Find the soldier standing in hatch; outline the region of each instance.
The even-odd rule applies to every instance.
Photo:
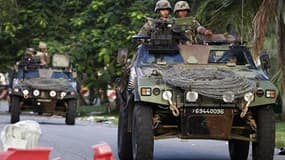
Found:
[[[196,33],[209,37],[210,37],[214,34],[209,30],[208,30],[204,27],[200,25],[200,24],[197,20],[193,18],[191,29],[186,31],[186,37],[192,42],[195,40],[193,39]],[[174,13],[176,18],[181,18],[190,17],[190,9],[189,4],[185,1],[177,1],[174,8]]]
[[[45,66],[48,65],[49,61],[49,57],[47,48],[47,44],[43,42],[40,42],[39,45],[39,50],[36,54],[36,56],[39,56],[40,58],[41,65]]]
[[[21,60],[16,62],[15,68],[16,70],[19,66],[20,65],[27,64],[31,62],[33,58],[36,54],[36,50],[33,48],[26,48],[25,53],[21,58]]]
[[[23,57],[28,58],[29,62],[33,57],[34,56],[36,55],[36,50],[33,48],[27,48],[25,52],[25,56]]]
[[[169,1],[165,0],[159,0],[156,4],[154,12],[158,15],[157,16],[155,19],[164,20],[164,21],[168,21],[170,20],[169,15],[171,11],[171,5]],[[155,26],[155,22],[152,20],[148,20],[143,26],[140,30],[138,35],[145,35],[149,36],[151,31]]]

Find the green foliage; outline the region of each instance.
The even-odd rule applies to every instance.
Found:
[[[262,0],[254,1],[249,1],[243,0],[243,6],[242,4],[242,0],[214,0],[200,1],[192,0],[199,6],[193,14],[197,16],[201,23],[216,33],[233,32],[238,36],[242,35],[245,41],[251,42],[253,35],[253,27],[252,23],[256,13]],[[243,17],[241,16],[243,11]]]
[[[285,133],[284,135],[285,131],[285,122],[280,122],[276,123],[276,147],[279,148],[284,147],[285,145]]]
[[[12,62],[8,64],[12,66],[15,62],[18,56],[24,53],[25,48],[30,47],[37,48],[39,41],[45,41],[48,45],[50,54],[59,53],[66,53],[70,54],[81,79],[90,86],[101,87],[105,86],[121,73],[115,62],[117,49],[120,48],[128,48],[132,51],[135,46],[131,38],[137,31],[144,21],[143,18],[153,11],[148,8],[153,8],[154,2],[148,1],[139,1],[117,0],[115,4],[112,0],[101,1],[99,0],[69,0],[39,1],[27,0],[23,1],[11,0],[0,0],[0,45],[4,46],[1,50],[1,59],[7,59]]]
[[[94,87],[106,87],[108,83],[113,82],[116,77],[121,74],[120,68],[116,61],[117,48],[128,48],[131,56],[134,52],[136,44],[131,38],[138,31],[145,21],[143,17],[150,16],[155,16],[154,9],[156,1],[144,0],[137,1],[127,0],[59,0],[43,0],[39,1],[31,0],[0,0],[0,54],[1,61],[6,60],[3,66],[12,66],[15,62],[18,56],[24,53],[25,48],[30,47],[37,48],[39,41],[43,41],[47,42],[50,54],[59,53],[63,54],[67,53],[71,55],[72,60],[82,82]],[[190,3],[192,15],[197,16],[199,21],[204,25],[216,32],[224,33],[229,25],[233,25],[234,29],[241,33],[241,1],[227,0],[209,0],[205,1],[191,0]],[[248,35],[248,39],[252,37],[252,27],[251,23],[261,1],[244,1],[244,15],[245,31],[244,35]],[[176,1],[170,0],[173,7]]]

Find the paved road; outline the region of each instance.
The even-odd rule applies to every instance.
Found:
[[[42,135],[40,141],[40,146],[49,146],[54,148],[50,158],[60,157],[64,160],[91,160],[93,156],[93,152],[91,148],[92,145],[104,142],[108,143],[111,147],[114,153],[116,159],[118,159],[117,154],[116,139],[117,127],[109,124],[102,124],[78,120],[76,126],[68,126],[64,124],[64,119],[61,117],[42,117],[30,115],[21,116],[21,120],[34,120],[40,123],[42,131]],[[227,147],[227,143],[223,141],[195,140],[182,141],[178,139],[171,139],[167,140],[161,140],[155,141],[154,160],[207,160],[228,160],[229,158]],[[9,124],[10,116],[6,113],[2,112],[0,115],[0,130],[4,127],[2,126]],[[275,160],[285,159],[285,157],[277,156],[276,155]]]
[[[58,156],[65,160],[88,160],[92,159],[93,155],[92,151],[91,146],[102,142],[107,142],[111,147],[114,153],[118,152],[117,151],[116,146],[116,136],[117,130],[116,126],[114,126],[107,124],[101,124],[88,122],[84,121],[80,121],[74,126],[68,126],[64,124],[64,119],[59,117],[48,117],[28,116],[24,115],[26,116],[21,116],[21,120],[35,120],[39,122],[41,126],[42,131],[42,135],[40,141],[40,146],[50,146],[54,148],[51,155],[51,159]],[[156,160],[195,160],[204,159],[213,160],[225,160],[229,159],[228,157],[227,146],[225,142],[213,141],[215,143],[207,143],[210,141],[181,141],[177,139],[173,139],[169,140],[160,140],[155,142],[155,151],[154,156]],[[9,116],[1,114],[0,128],[3,128],[4,125],[9,124]],[[116,159],[118,159],[117,155],[115,153]]]

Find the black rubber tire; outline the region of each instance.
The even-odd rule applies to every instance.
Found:
[[[20,121],[21,106],[20,105],[20,97],[16,96],[12,96],[11,99],[11,110],[10,117],[11,115],[10,119],[11,117],[10,121],[11,123],[15,123],[19,121]]]
[[[263,107],[257,108],[256,113],[257,133],[256,137],[257,141],[252,143],[253,160],[273,160],[275,144],[275,122],[274,111],[272,106],[265,106],[267,107]]]
[[[228,141],[228,146],[231,160],[246,160],[248,159],[249,147],[249,141],[245,141],[232,139]]]
[[[153,111],[151,107],[141,104],[135,104],[133,112],[132,133],[132,141],[133,159],[136,160],[152,160],[153,158],[153,147],[154,143],[153,128]]]
[[[132,138],[131,132],[129,132],[127,131],[128,127],[128,110],[126,105],[123,101],[121,104],[118,104],[120,109],[119,116],[118,129],[117,136],[117,140],[118,154],[120,159],[123,160],[132,160],[132,140],[131,142]]]
[[[68,125],[75,125],[75,120],[77,112],[77,100],[75,99],[71,99],[73,100],[68,100],[68,108],[67,110],[65,123]]]

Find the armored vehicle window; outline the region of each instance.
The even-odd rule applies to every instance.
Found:
[[[51,76],[51,78],[58,79],[62,78],[63,79],[70,79],[70,78],[67,73],[63,72],[53,72]]]
[[[243,52],[237,52],[230,50],[226,51],[225,51],[222,56],[218,59],[217,60],[216,62],[219,63],[227,63],[231,62],[236,64],[239,65],[244,65],[248,64],[243,54]]]
[[[158,53],[152,53],[146,50],[143,51],[145,52],[141,52],[141,53],[138,58],[139,58],[139,61],[140,65],[158,64],[179,64],[184,63],[183,59],[179,52],[178,51],[175,53],[162,53],[164,52]]]
[[[36,70],[31,70],[27,71],[19,70],[19,72],[17,74],[17,78],[20,79],[25,79],[38,78],[39,76],[39,72]]]
[[[224,64],[227,63],[234,63],[237,65],[248,65],[254,68],[255,68],[255,65],[253,61],[250,53],[245,47],[237,46],[230,46],[229,50],[211,50],[210,53],[208,61],[210,63]]]

